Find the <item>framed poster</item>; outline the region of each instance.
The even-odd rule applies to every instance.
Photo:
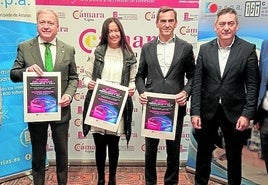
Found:
[[[145,137],[149,137],[153,138],[173,140],[175,139],[176,128],[177,122],[178,109],[178,105],[175,100],[175,95],[156,93],[145,92],[145,96],[146,95],[148,100],[147,104],[143,105],[142,119],[141,130],[141,135]]]
[[[118,130],[119,123],[124,109],[128,94],[128,87],[123,86],[109,82],[105,81],[106,80],[97,79],[96,84],[94,88],[91,100],[89,106],[87,114],[85,120],[85,124],[91,125],[100,128],[108,130],[115,132]]]
[[[34,72],[24,72],[23,75],[24,97],[24,122],[32,122],[55,121],[59,121],[61,118],[61,108],[59,104],[59,101],[61,97],[61,77],[60,72],[44,72],[43,76],[39,76]]]

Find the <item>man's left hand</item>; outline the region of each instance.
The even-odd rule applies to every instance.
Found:
[[[186,104],[188,96],[187,92],[183,90],[184,91],[179,92],[181,93],[176,94],[175,101],[181,106],[187,105]]]
[[[246,117],[245,116],[241,116],[238,120],[236,124],[236,129],[240,131],[243,131],[249,128],[250,124],[250,120]]]
[[[59,103],[61,107],[65,107],[69,105],[71,101],[71,97],[69,95],[65,94],[64,94],[61,99]]]

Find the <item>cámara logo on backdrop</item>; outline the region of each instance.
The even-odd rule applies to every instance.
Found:
[[[145,20],[147,21],[156,20],[156,12],[146,12],[144,16]]]
[[[81,142],[83,143],[78,143],[74,145],[74,150],[78,152],[82,151],[87,152],[94,152],[95,150],[95,145],[91,145],[86,143]]]
[[[87,29],[85,30],[80,34],[79,39],[79,44],[82,50],[86,52],[87,53],[91,53],[92,49],[93,48],[98,44],[99,40],[99,39],[96,34],[96,29]]]
[[[76,101],[80,101],[85,99],[86,95],[85,96],[84,92],[79,93],[81,92],[77,92],[76,94],[75,92],[74,98]]]
[[[205,7],[205,13],[216,13],[218,9],[218,5],[215,3],[210,2],[206,2]]]
[[[75,10],[72,15],[73,15],[73,17],[74,19],[78,19],[86,21],[94,21],[96,19],[101,19],[105,18],[105,14],[100,12],[85,12],[82,10]]]
[[[193,28],[188,25],[189,26],[181,26],[179,29],[179,33],[183,35],[186,35],[197,36],[198,30],[197,28]]]

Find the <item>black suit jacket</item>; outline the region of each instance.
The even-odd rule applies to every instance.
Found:
[[[190,95],[195,66],[193,50],[192,45],[183,40],[182,40],[175,36],[175,46],[173,59],[170,67],[166,75],[164,76],[160,67],[157,56],[157,39],[155,39],[149,43],[146,43],[142,48],[140,57],[140,61],[138,71],[136,75],[136,87],[140,95],[141,93],[147,92],[151,92],[169,94],[176,94],[183,90],[184,90]],[[185,106],[179,108],[179,115],[185,115]],[[185,83],[185,74],[187,78],[187,83]]]
[[[221,78],[218,56],[218,49],[217,38],[211,41],[202,45],[201,45],[197,60],[197,64],[195,70],[193,89],[191,103],[191,116],[196,115],[201,116],[201,119],[209,120],[213,118],[219,104],[220,100],[224,111],[229,121],[236,122],[240,116],[244,116],[250,119],[253,119],[256,109],[258,94],[259,75],[258,62],[255,45],[241,39],[236,36],[229,55],[224,72]]]

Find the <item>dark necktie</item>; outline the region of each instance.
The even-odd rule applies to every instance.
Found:
[[[53,71],[53,67],[52,56],[50,48],[51,44],[52,43],[44,43],[45,47],[46,47],[45,52],[45,68],[47,72],[49,72]]]

